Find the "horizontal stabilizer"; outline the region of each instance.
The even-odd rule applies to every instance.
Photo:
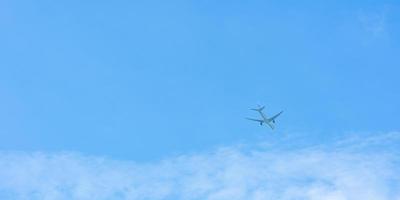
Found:
[[[266,107],[264,106],[257,108],[253,108],[249,110],[252,110],[260,112]]]

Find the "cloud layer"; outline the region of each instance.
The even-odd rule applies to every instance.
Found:
[[[86,156],[74,153],[46,153],[6,152],[0,153],[0,199],[188,199],[232,200],[251,199],[258,200],[269,199],[277,199],[344,200],[348,199],[377,200],[400,200],[400,156],[395,150],[400,141],[400,133],[393,132],[366,137],[353,137],[323,145],[305,145],[301,147],[291,148],[282,146],[281,142],[233,147],[223,147],[210,152],[206,152],[169,158],[155,163],[137,163],[126,161],[118,161],[106,158]]]

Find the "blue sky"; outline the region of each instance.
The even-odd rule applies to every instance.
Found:
[[[328,140],[336,135],[354,131],[365,132],[398,130],[400,93],[399,68],[400,5],[394,1],[333,1],[329,2],[233,1],[119,1],[112,3],[104,1],[1,1],[0,62],[0,134],[3,139],[0,148],[6,150],[78,151],[96,155],[107,155],[125,159],[158,159],[168,155],[205,149],[219,145],[256,141],[271,133],[242,118],[255,115],[247,110],[258,103],[265,104],[269,114],[285,110],[278,124],[277,134],[286,131],[303,133],[316,140]]]
[[[158,159],[168,155],[200,150],[220,145],[256,141],[272,133],[242,119],[247,116],[255,116],[247,109],[259,103],[265,104],[269,114],[285,110],[278,123],[278,132],[299,132],[317,140],[328,140],[336,135],[348,132],[398,131],[400,92],[399,86],[400,8],[396,1],[332,1],[328,2],[234,1],[120,1],[112,3],[104,1],[1,1],[0,62],[0,134],[2,138],[0,149],[6,150],[49,151],[71,150],[96,155],[107,155],[125,159]]]
[[[161,199],[179,197],[183,199],[229,199],[233,197],[248,199],[291,199],[295,198],[320,199],[324,194],[336,199],[368,199],[358,191],[371,191],[369,199],[398,199],[398,176],[390,176],[391,172],[399,172],[400,158],[394,149],[399,148],[400,90],[400,5],[398,1],[241,1],[237,0],[223,1],[60,1],[39,0],[35,1],[1,0],[0,5],[0,157],[0,179],[13,181],[0,181],[0,196],[38,194],[37,199],[90,199],[90,195],[99,194],[98,199],[123,199],[124,195],[133,199]],[[262,103],[270,115],[285,110],[277,121],[277,129],[272,131],[243,118],[258,116],[248,109]],[[280,178],[290,191],[273,194],[264,191],[276,190],[275,186],[262,186],[265,181],[274,181]],[[257,183],[236,184],[249,177],[253,177],[256,172],[262,173]],[[137,185],[138,189],[118,197],[112,196]],[[304,197],[299,194],[298,177],[304,181]],[[147,188],[160,188],[156,196],[151,196]],[[110,180],[107,190],[95,183]],[[60,167],[74,180],[59,176],[64,172],[54,170]],[[77,188],[67,194],[56,188]],[[156,175],[169,170],[173,173],[160,178]],[[339,168],[325,167],[317,163],[328,163]],[[276,168],[261,170],[270,162]],[[375,159],[368,160],[372,148],[379,152],[372,151]],[[316,174],[302,172],[310,168],[314,169]],[[187,182],[189,188],[174,187]],[[292,160],[291,166],[282,165],[286,160]],[[273,179],[264,173],[278,174]],[[189,180],[188,173],[198,176]],[[236,146],[246,145],[245,151]],[[204,170],[192,166],[206,166]],[[204,193],[190,193],[198,189]],[[373,169],[382,168],[383,174]],[[49,179],[42,180],[44,172]],[[26,174],[31,168],[34,175]],[[270,151],[280,153],[276,157]],[[186,191],[178,194],[179,188]],[[218,175],[215,181],[212,174]]]

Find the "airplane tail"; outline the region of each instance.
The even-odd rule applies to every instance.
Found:
[[[260,112],[266,107],[264,106],[260,107],[260,106],[257,108],[253,108],[249,110],[251,110]]]

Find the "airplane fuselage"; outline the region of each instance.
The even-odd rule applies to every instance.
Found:
[[[254,121],[256,121],[260,123],[260,125],[263,125],[264,123],[268,125],[271,129],[274,129],[274,126],[275,120],[283,111],[280,112],[274,116],[270,118],[269,118],[264,114],[262,110],[264,109],[264,105],[263,107],[256,108],[254,109],[250,109],[256,111],[260,114],[260,115],[262,119],[258,119],[248,118],[247,119]]]

